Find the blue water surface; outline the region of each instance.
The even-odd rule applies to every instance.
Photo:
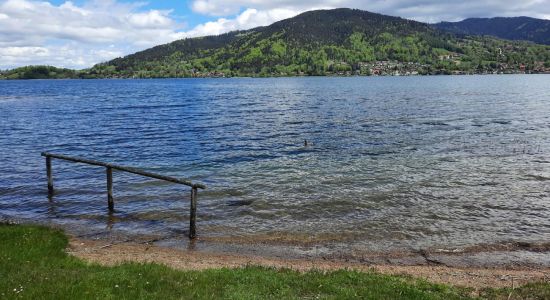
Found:
[[[50,202],[47,197],[45,161],[40,152],[45,151],[127,165],[166,175],[186,178],[208,185],[208,190],[199,191],[198,222],[199,236],[206,238],[237,238],[349,245],[349,249],[389,249],[435,247],[458,247],[507,241],[550,242],[550,75],[481,76],[221,79],[0,81],[0,217],[91,228],[114,228],[131,233],[150,233],[169,236],[187,229],[190,188],[121,172],[114,173],[115,213],[109,216],[107,211],[104,168],[53,160],[56,194]]]

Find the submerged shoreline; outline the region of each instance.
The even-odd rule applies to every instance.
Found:
[[[116,230],[90,231],[86,228],[39,222],[4,221],[5,224],[37,224],[64,230],[71,239],[71,253],[95,261],[108,264],[125,260],[142,261],[152,258],[152,261],[171,264],[168,260],[161,258],[170,253],[179,256],[196,256],[207,261],[206,267],[244,266],[244,262],[255,262],[265,266],[277,266],[294,265],[295,261],[301,269],[310,264],[314,267],[318,266],[329,269],[346,268],[368,269],[381,267],[385,270],[401,270],[408,274],[408,270],[425,270],[424,273],[433,268],[441,268],[442,272],[455,269],[466,270],[498,270],[540,273],[550,277],[550,242],[533,243],[513,242],[480,245],[451,249],[395,249],[391,251],[331,251],[330,246],[325,244],[303,243],[296,241],[291,244],[264,240],[229,238],[201,237],[190,241],[184,234],[169,237],[150,234],[133,234]],[[183,268],[204,268],[199,264],[183,265]],[[120,256],[116,253],[122,249],[130,254]],[[111,254],[108,249],[119,249]],[[492,272],[487,271],[489,275],[494,277]],[[437,271],[438,276],[443,276]]]

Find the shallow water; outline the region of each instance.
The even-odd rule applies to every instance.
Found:
[[[452,76],[430,77],[231,79],[5,81],[0,81],[0,146],[2,150],[0,170],[0,218],[47,222],[97,230],[117,230],[134,234],[152,234],[169,237],[182,235],[188,226],[189,191],[186,187],[120,172],[114,172],[115,214],[107,214],[104,168],[53,160],[56,195],[48,202],[43,151],[83,157],[132,166],[167,175],[189,178],[207,185],[209,189],[199,192],[198,233],[201,238],[312,244],[352,251],[415,248],[449,248],[514,241],[550,242],[550,75],[515,76]]]

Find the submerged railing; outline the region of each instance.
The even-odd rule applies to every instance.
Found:
[[[193,240],[196,236],[196,211],[197,205],[198,189],[206,189],[205,185],[197,183],[192,183],[191,181],[157,174],[130,167],[116,165],[108,163],[87,159],[62,155],[54,154],[46,152],[42,152],[41,155],[46,157],[46,164],[48,187],[48,194],[51,198],[54,193],[52,166],[52,158],[104,167],[106,168],[108,210],[110,211],[114,211],[113,185],[113,178],[112,171],[117,170],[166,181],[191,187],[190,216],[189,238]]]

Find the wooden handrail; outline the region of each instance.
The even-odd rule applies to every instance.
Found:
[[[202,189],[206,189],[206,186],[202,184],[193,184],[191,181],[157,174],[130,167],[116,165],[108,163],[87,159],[76,157],[71,157],[63,155],[49,153],[47,152],[42,152],[41,155],[47,158],[48,157],[70,161],[78,163],[82,163],[92,165],[101,166],[131,173],[144,176],[166,181],[174,183],[181,184]]]
[[[189,180],[166,176],[153,173],[130,167],[123,166],[87,159],[77,157],[73,157],[45,152],[40,153],[46,158],[46,163],[48,182],[48,193],[51,198],[54,193],[52,167],[51,160],[52,158],[98,166],[106,167],[107,183],[108,210],[114,211],[113,184],[112,170],[117,170],[148,177],[188,186],[192,188],[191,192],[190,223],[189,238],[194,239],[196,236],[196,209],[198,189],[206,189],[205,185],[198,183],[193,183]]]

